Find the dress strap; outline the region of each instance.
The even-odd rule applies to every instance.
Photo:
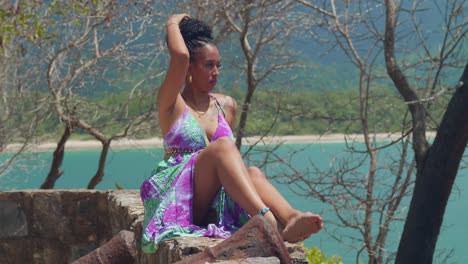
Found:
[[[209,96],[215,100],[215,104],[218,109],[218,111],[220,110],[223,114],[225,118],[226,116],[226,114],[224,109],[216,97],[210,93],[209,92]]]

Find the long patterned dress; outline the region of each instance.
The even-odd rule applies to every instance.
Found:
[[[208,145],[205,133],[186,105],[184,112],[164,138],[164,146],[167,152],[178,154],[160,162],[153,172],[151,177],[143,182],[141,189],[141,196],[145,210],[144,215],[142,245],[143,252],[152,253],[156,251],[160,242],[165,239],[181,236],[203,236],[219,238],[227,238],[247,221],[249,217],[225,192],[222,187],[212,204],[212,208],[216,211],[217,219],[216,223],[200,226],[194,225],[192,221],[193,177],[195,161],[198,153]],[[218,109],[218,126],[210,142],[212,142],[222,137],[229,137],[233,140],[233,134],[223,115],[224,111],[217,100],[215,105]],[[214,96],[210,96],[216,100]]]

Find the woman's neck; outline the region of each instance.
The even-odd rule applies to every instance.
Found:
[[[196,92],[190,89],[185,88],[181,94],[184,99],[187,100],[187,99],[190,100],[191,103],[196,105],[197,106],[206,106],[210,101],[211,100],[210,95],[208,92]]]

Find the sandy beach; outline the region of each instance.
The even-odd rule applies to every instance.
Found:
[[[345,141],[352,142],[363,142],[364,138],[362,134],[327,134],[323,135],[307,135],[287,136],[255,137],[247,137],[243,139],[243,144],[247,145],[258,144],[277,144],[281,143],[286,144],[300,144],[323,143],[344,143]],[[151,138],[138,140],[130,139],[122,139],[113,141],[111,144],[111,149],[129,149],[152,148],[158,148],[162,147],[162,138]],[[101,148],[101,143],[96,140],[83,141],[79,140],[69,140],[65,146],[65,150],[93,150]],[[54,151],[58,143],[54,142],[45,143],[28,146],[27,151],[36,152]],[[391,141],[396,140],[401,136],[396,134],[388,134],[382,133],[380,134],[372,134],[372,138],[377,141]],[[12,144],[7,146],[4,152],[15,152],[22,146],[18,144]],[[434,138],[435,134],[434,132],[428,132],[428,139],[430,140]]]

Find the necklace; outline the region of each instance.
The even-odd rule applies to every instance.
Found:
[[[191,107],[197,114],[199,118],[200,118],[205,115],[208,111],[210,107],[209,106],[211,102],[211,97],[209,97],[209,101],[208,108],[204,111],[200,111],[197,109],[195,104],[188,98],[183,96],[183,99],[188,102]]]

